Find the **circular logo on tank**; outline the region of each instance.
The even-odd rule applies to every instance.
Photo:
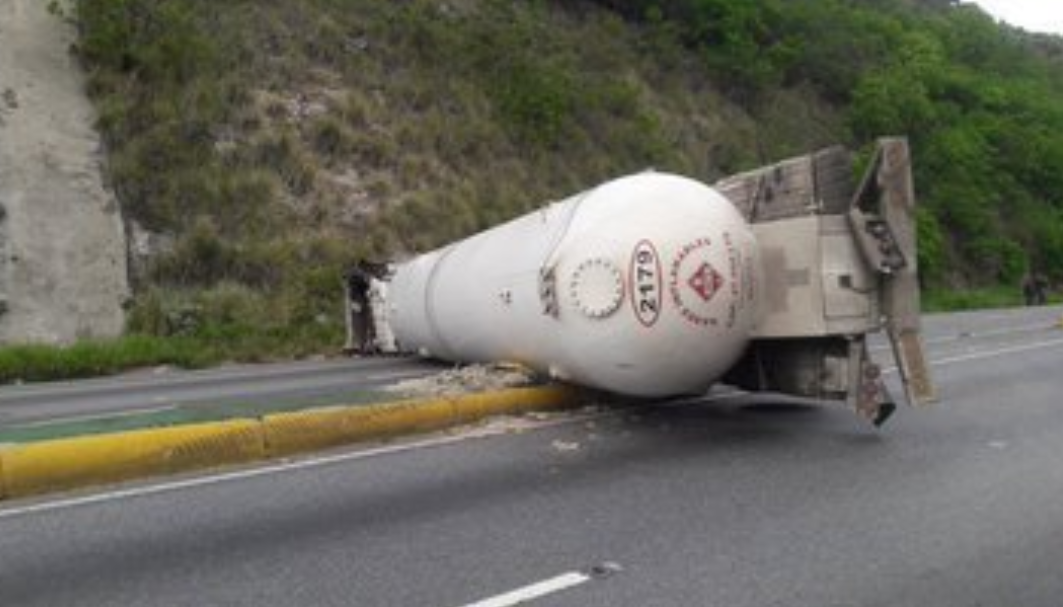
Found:
[[[702,237],[682,246],[669,268],[669,293],[681,317],[690,324],[700,327],[716,327],[721,323],[719,302],[723,299],[727,281],[725,274],[728,270],[716,259],[714,243],[709,237]]]
[[[623,300],[624,288],[620,270],[609,259],[595,258],[582,262],[574,272],[570,285],[570,293],[575,304],[582,313],[593,319],[602,319],[609,316],[619,308]]]

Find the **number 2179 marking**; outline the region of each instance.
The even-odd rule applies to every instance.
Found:
[[[653,244],[647,240],[642,240],[636,246],[632,254],[630,265],[630,271],[632,306],[637,318],[642,325],[648,327],[653,326],[657,321],[661,312],[662,274],[659,256]]]

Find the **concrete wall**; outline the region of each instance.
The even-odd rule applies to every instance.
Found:
[[[0,299],[0,343],[27,342],[68,343],[78,338],[115,336],[123,330],[124,318],[122,304],[128,297],[125,236],[119,208],[112,194],[105,189],[101,175],[102,150],[91,105],[85,94],[83,76],[69,50],[75,35],[72,26],[48,12],[46,0],[0,0]]]

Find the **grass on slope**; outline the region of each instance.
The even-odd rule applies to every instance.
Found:
[[[182,0],[77,0],[74,16],[82,33],[79,43],[109,154],[109,173],[127,218],[136,223],[135,233],[159,244],[134,256],[136,299],[131,330],[166,336],[173,324],[143,320],[180,315],[184,300],[197,299],[197,324],[213,326],[230,322],[215,293],[240,308],[246,330],[270,332],[294,326],[328,326],[339,340],[341,271],[358,256],[389,257],[438,246],[615,176],[652,167],[706,178],[839,140],[843,121],[803,90],[781,91],[765,100],[764,109],[773,119],[760,122],[712,88],[709,71],[663,28],[640,26],[593,5],[492,0],[381,2],[377,0],[280,0],[273,2]]]

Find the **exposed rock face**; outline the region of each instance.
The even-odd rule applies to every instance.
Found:
[[[126,243],[120,211],[112,194],[105,189],[101,175],[102,151],[91,104],[85,95],[81,71],[68,50],[76,35],[70,26],[48,11],[45,0],[0,0],[0,253],[0,343],[28,342],[69,343],[79,338],[115,336],[122,331],[124,322],[123,302],[128,298]]]

